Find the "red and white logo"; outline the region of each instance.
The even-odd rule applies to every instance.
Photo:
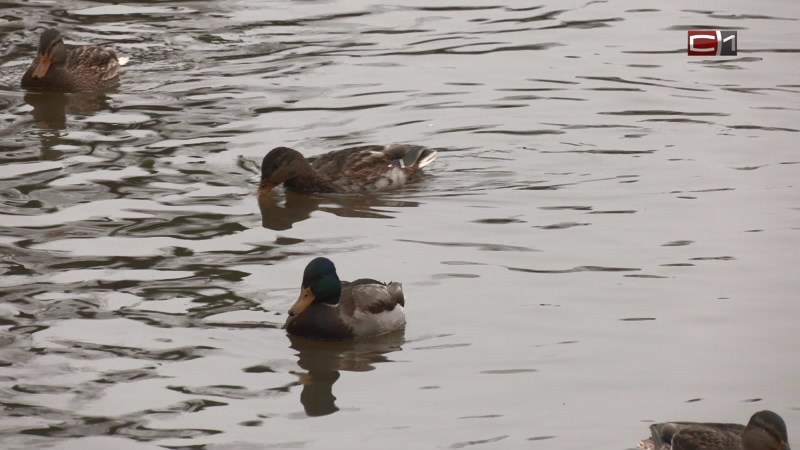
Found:
[[[688,30],[688,41],[687,54],[691,56],[737,56],[737,31],[719,30]]]

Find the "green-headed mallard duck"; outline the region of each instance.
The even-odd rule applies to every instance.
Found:
[[[31,65],[24,74],[21,81],[22,88],[30,90],[43,90],[73,92],[111,89],[118,86],[119,80],[119,67],[128,60],[124,57],[121,62],[112,49],[95,46],[65,46],[61,34],[56,30],[51,28],[44,31],[41,35],[37,55]]]
[[[786,425],[779,415],[771,411],[764,410],[756,413],[752,416],[746,426],[738,424],[720,423],[671,422],[654,424],[650,426],[652,437],[639,442],[639,447],[646,450],[790,450]]]
[[[317,339],[338,340],[380,335],[403,328],[405,324],[404,299],[401,283],[384,283],[371,279],[359,279],[352,282],[339,281],[333,262],[323,256],[312,260],[305,268],[299,298],[290,309],[285,326],[288,334]]]
[[[300,153],[290,148],[280,147],[271,150],[262,160],[262,171],[259,195],[263,195],[269,192],[276,186],[282,183],[290,190],[303,193],[364,192],[383,190],[401,186],[421,174],[421,168],[429,164],[437,157],[437,151],[419,146],[395,144],[386,146],[374,145],[355,147],[327,153],[307,159]]]

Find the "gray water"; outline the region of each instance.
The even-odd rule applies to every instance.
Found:
[[[179,449],[346,448],[629,449],[645,436],[652,420],[746,421],[757,409],[773,409],[786,420],[792,445],[800,447],[800,361],[798,357],[800,192],[800,81],[800,8],[795,1],[640,2],[636,1],[496,2],[252,1],[141,2],[122,5],[70,0],[37,4],[13,0],[2,4],[0,88],[0,447],[6,449]],[[311,156],[350,145],[410,142],[441,150],[423,181],[396,192],[370,196],[274,196],[279,205],[260,209],[255,196],[260,158],[273,147],[285,144]],[[408,325],[404,333],[353,343],[318,343],[289,339],[281,328],[308,260],[323,255],[335,260],[342,279],[368,277],[405,284]],[[19,79],[33,57],[41,30],[56,25],[71,43],[109,44],[131,59],[117,91],[105,94],[28,94],[19,89]],[[701,28],[738,29],[738,57],[708,58],[686,56],[686,31]]]

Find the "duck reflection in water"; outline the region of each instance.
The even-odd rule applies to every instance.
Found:
[[[285,201],[281,203],[275,196],[274,191],[268,195],[258,195],[258,202],[262,217],[262,226],[268,229],[279,231],[291,229],[294,224],[310,218],[312,213],[316,211],[324,211],[342,217],[373,218],[392,218],[389,212],[381,208],[404,207],[414,207],[419,206],[419,202],[388,199],[369,194],[355,195],[324,195],[318,194],[310,195],[286,191],[285,196]]]
[[[404,341],[404,330],[397,331],[367,339],[352,341],[320,341],[290,335],[291,348],[297,350],[298,365],[307,372],[299,375],[302,390],[300,400],[307,416],[322,416],[331,414],[339,410],[336,404],[336,397],[333,393],[333,386],[340,376],[340,371],[363,372],[374,370],[376,363],[391,362],[388,354],[402,349]]]
[[[40,129],[61,130],[66,128],[67,115],[91,115],[99,111],[110,109],[109,100],[106,94],[99,92],[65,93],[56,92],[27,92],[24,97],[25,102],[33,107],[32,114],[34,121]]]

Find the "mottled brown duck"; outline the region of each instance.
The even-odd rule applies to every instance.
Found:
[[[639,447],[644,450],[790,450],[786,425],[782,418],[777,414],[771,411],[764,410],[758,412],[753,415],[746,426],[738,424],[720,423],[670,422],[650,425],[651,437],[640,442]]]
[[[400,187],[420,176],[424,167],[434,161],[438,152],[421,146],[398,144],[384,146],[380,145],[361,146],[330,152],[306,159],[301,153],[286,147],[279,147],[270,151],[262,160],[259,195],[265,195],[278,185],[283,184],[289,190],[304,193],[343,193],[380,191]]]
[[[127,58],[118,58],[113,49],[96,46],[66,46],[61,35],[57,30],[51,28],[44,31],[41,35],[37,54],[32,63],[22,77],[21,85],[25,90],[70,92],[108,90],[117,87],[119,83],[120,66],[127,62]]]

